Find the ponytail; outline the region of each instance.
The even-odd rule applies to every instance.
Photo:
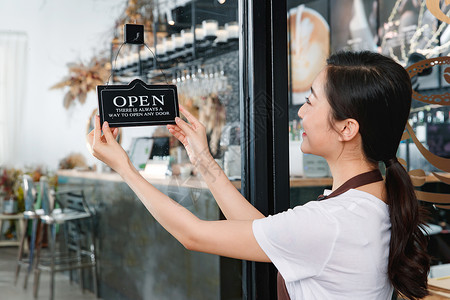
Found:
[[[385,183],[390,214],[391,226],[390,250],[388,266],[388,275],[396,291],[409,299],[420,299],[428,295],[427,284],[427,277],[430,265],[430,258],[427,252],[428,239],[424,232],[425,219],[426,215],[424,209],[420,207],[410,178],[406,171],[401,164],[397,162],[387,165]]]

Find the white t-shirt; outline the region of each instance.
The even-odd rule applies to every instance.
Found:
[[[321,201],[311,201],[306,204],[266,218],[255,220],[253,224],[253,233],[260,246],[276,267],[285,280],[291,300],[306,299],[316,299],[320,300],[329,299],[385,299],[390,300],[393,292],[393,288],[388,278],[387,269],[391,226],[388,207],[383,201],[368,193],[351,189],[341,195]],[[330,194],[330,190],[323,194]]]

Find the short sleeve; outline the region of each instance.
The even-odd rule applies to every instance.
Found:
[[[314,201],[306,204],[266,218],[253,220],[253,233],[258,243],[262,249],[275,265],[285,280],[286,282],[299,280],[315,276],[320,274],[329,258],[333,249],[338,233],[338,224],[331,214],[321,207],[323,204]]]

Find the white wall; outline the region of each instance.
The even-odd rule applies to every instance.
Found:
[[[63,102],[64,90],[49,90],[49,88],[68,74],[67,63],[80,61],[88,62],[93,55],[103,50],[109,49],[115,21],[124,9],[127,1],[123,0],[18,0],[12,1],[0,0],[0,31],[25,32],[28,36],[28,77],[24,78],[26,93],[23,115],[23,131],[19,154],[21,165],[34,166],[42,165],[51,169],[56,169],[60,160],[72,152],[79,152],[83,154],[91,166],[96,160],[90,156],[86,148],[85,139],[86,122],[93,109],[97,107],[97,98],[95,92],[90,93],[84,105],[78,104],[69,110],[64,109]]]

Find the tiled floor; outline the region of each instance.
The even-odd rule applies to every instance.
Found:
[[[0,299],[11,300],[34,300],[32,291],[33,289],[33,276],[30,275],[27,289],[23,290],[24,276],[24,267],[22,267],[17,286],[14,286],[14,277],[16,266],[16,259],[17,247],[2,247],[0,250]],[[78,284],[75,283],[71,284],[69,278],[62,273],[57,273],[55,277],[55,300],[64,300],[97,299],[94,294],[93,294],[88,291],[82,292]],[[40,285],[38,297],[37,299],[49,299],[50,291],[50,278],[47,272],[42,272],[40,278]]]

